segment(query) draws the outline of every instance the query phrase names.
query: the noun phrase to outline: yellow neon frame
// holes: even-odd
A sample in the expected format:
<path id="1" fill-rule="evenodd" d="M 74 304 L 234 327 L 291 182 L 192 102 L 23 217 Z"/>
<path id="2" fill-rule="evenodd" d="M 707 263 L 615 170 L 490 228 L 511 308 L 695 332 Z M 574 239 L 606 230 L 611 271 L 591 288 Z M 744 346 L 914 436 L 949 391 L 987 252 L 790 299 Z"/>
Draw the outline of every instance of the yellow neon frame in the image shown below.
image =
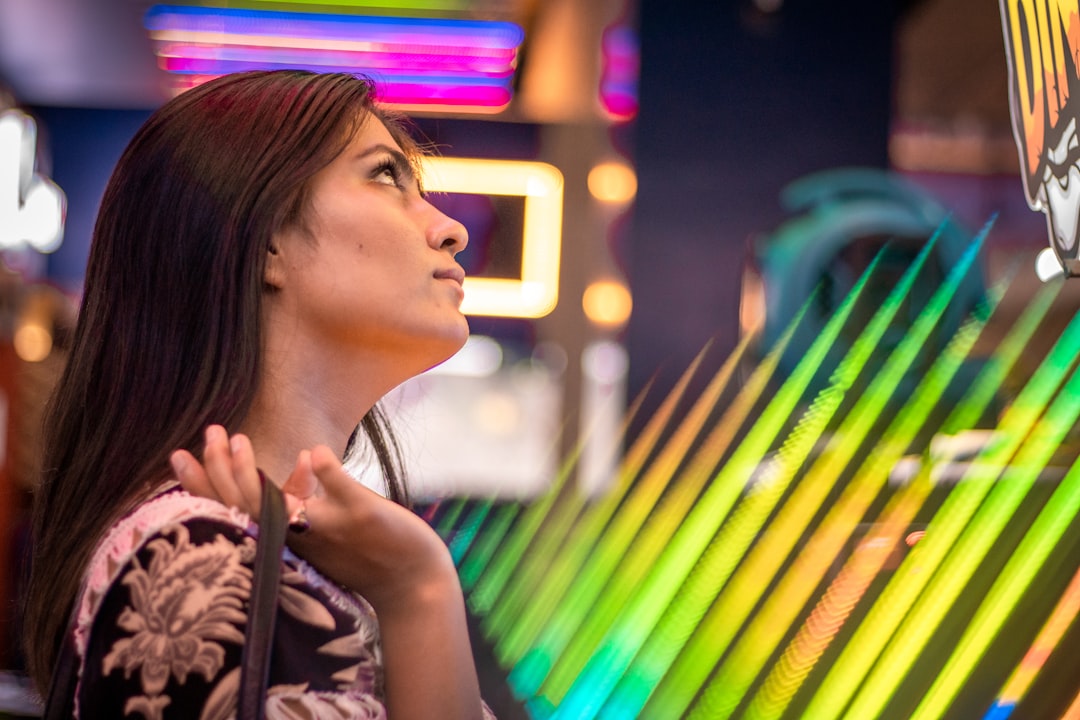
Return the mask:
<path id="1" fill-rule="evenodd" d="M 552 165 L 539 162 L 437 157 L 429 156 L 422 159 L 424 189 L 428 191 L 525 197 L 522 241 L 522 266 L 520 279 L 466 277 L 462 313 L 472 315 L 530 318 L 544 317 L 554 309 L 558 301 L 564 183 L 562 173 Z"/>

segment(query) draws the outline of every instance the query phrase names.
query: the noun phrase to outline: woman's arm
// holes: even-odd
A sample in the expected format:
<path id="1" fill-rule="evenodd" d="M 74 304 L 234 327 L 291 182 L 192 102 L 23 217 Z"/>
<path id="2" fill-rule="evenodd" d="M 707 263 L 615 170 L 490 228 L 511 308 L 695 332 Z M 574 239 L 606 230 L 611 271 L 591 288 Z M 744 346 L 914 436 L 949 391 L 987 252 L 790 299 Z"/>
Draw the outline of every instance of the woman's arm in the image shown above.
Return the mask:
<path id="1" fill-rule="evenodd" d="M 483 712 L 467 629 L 462 591 L 448 549 L 431 527 L 414 513 L 365 488 L 345 472 L 335 454 L 324 445 L 301 453 L 293 472 L 283 486 L 290 512 L 303 503 L 311 528 L 302 534 L 290 533 L 289 545 L 295 552 L 328 577 L 365 597 L 373 605 L 380 623 L 384 659 L 387 712 L 391 720 L 481 718 Z M 229 439 L 223 428 L 209 427 L 202 464 L 184 450 L 174 453 L 173 466 L 183 486 L 191 493 L 213 498 L 258 517 L 260 486 L 250 442 L 241 434 Z"/>

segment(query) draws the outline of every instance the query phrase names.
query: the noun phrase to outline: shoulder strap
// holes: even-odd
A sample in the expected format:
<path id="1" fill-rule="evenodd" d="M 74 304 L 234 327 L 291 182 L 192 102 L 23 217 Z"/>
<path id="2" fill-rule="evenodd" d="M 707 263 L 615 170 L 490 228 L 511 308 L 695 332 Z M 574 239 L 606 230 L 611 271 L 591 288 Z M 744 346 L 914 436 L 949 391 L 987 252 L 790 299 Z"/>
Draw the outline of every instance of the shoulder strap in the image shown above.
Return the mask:
<path id="1" fill-rule="evenodd" d="M 282 557 L 287 525 L 283 495 L 278 487 L 260 471 L 262 498 L 259 522 L 259 533 L 253 575 L 251 595 L 242 656 L 237 716 L 238 720 L 261 720 L 264 714 L 279 587 Z"/>

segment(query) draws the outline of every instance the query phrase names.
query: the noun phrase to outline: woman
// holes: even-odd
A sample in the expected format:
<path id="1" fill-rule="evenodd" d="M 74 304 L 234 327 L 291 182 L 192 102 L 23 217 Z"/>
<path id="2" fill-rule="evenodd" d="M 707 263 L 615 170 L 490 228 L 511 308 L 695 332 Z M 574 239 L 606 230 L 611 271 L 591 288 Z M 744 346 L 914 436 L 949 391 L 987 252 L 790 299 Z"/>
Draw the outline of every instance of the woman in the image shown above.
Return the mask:
<path id="1" fill-rule="evenodd" d="M 465 229 L 426 202 L 413 169 L 417 148 L 393 119 L 373 105 L 371 85 L 350 75 L 285 71 L 237 74 L 206 83 L 171 100 L 146 121 L 121 158 L 103 198 L 91 248 L 82 306 L 69 363 L 56 389 L 46 421 L 45 475 L 35 501 L 33 569 L 24 614 L 31 675 L 45 689 L 73 607 L 78 607 L 74 639 L 81 665 L 76 705 L 80 717 L 228 717 L 233 714 L 254 544 L 249 518 L 258 516 L 260 470 L 284 486 L 289 511 L 308 528 L 289 534 L 270 672 L 267 717 L 462 718 L 486 715 L 478 693 L 460 586 L 445 546 L 430 528 L 409 510 L 358 485 L 338 462 L 359 423 L 382 467 L 392 499 L 405 502 L 392 444 L 375 404 L 388 390 L 455 353 L 468 334 L 460 309 L 463 273 L 453 257 L 468 243 Z"/>

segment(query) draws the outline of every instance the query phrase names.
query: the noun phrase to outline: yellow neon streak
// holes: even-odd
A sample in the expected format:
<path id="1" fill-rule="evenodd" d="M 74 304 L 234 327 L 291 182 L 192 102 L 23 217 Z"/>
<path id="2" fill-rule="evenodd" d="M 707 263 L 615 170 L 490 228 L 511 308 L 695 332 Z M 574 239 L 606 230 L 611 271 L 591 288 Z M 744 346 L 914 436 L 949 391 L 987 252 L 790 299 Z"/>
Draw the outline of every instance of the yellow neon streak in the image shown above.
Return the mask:
<path id="1" fill-rule="evenodd" d="M 618 612 L 627 602 L 688 511 L 706 482 L 711 478 L 718 463 L 770 380 L 791 336 L 791 331 L 798 323 L 798 318 L 777 345 L 758 366 L 702 445 L 685 471 L 680 473 L 676 484 L 644 526 L 629 549 L 625 550 L 619 566 L 607 587 L 600 587 L 593 579 L 592 565 L 587 566 L 575 595 L 575 602 L 587 603 L 592 621 L 575 636 L 543 687 L 544 696 L 556 701 L 563 697 L 609 627 L 616 621 Z M 664 453 L 662 466 L 659 462 L 650 469 L 660 472 L 652 481 L 655 490 L 650 491 L 646 502 L 639 503 L 642 509 L 652 510 L 661 491 L 671 480 L 686 452 L 687 444 L 681 441 L 682 455 Z M 702 420 L 715 409 L 714 393 L 707 393 L 710 404 L 695 405 L 695 411 L 704 412 Z M 748 334 L 739 346 L 737 355 L 741 355 L 752 336 Z M 737 366 L 738 358 L 733 353 L 732 371 Z M 552 632 L 565 632 L 564 628 L 555 627 Z M 620 543 L 629 543 L 629 539 L 621 536 Z M 601 553 L 595 553 L 598 560 L 604 559 Z"/>
<path id="2" fill-rule="evenodd" d="M 998 427 L 1009 443 L 996 446 L 970 466 L 962 481 L 948 497 L 931 522 L 934 529 L 914 547 L 827 673 L 806 710 L 805 716 L 825 720 L 840 716 L 909 610 L 949 551 L 962 529 L 990 488 L 993 481 L 1034 423 L 1033 406 L 1041 407 L 1047 399 L 1043 393 L 1048 375 L 1057 376 L 1059 371 L 1050 363 L 1044 362 L 1024 391 L 1006 411 Z M 1060 287 L 1048 286 L 1028 308 L 1004 342 L 995 357 L 976 381 L 972 394 L 996 391 L 1022 352 Z M 969 407 L 961 403 L 944 425 L 946 433 L 969 427 Z M 1060 354 L 1070 354 L 1071 350 L 1060 339 L 1056 346 Z"/>
<path id="3" fill-rule="evenodd" d="M 1080 720 L 1080 692 L 1079 692 L 1069 707 L 1059 720 Z"/>
<path id="4" fill-rule="evenodd" d="M 1000 573 L 955 647 L 950 658 L 916 709 L 912 720 L 941 717 L 992 641 L 998 634 L 1004 621 L 1013 611 L 1022 594 L 1031 584 L 1035 576 L 1059 541 L 1067 523 L 1076 517 L 1080 495 L 1080 460 L 1078 460 L 1058 487 Z M 1074 616 L 1080 599 L 1064 596 L 1058 606 L 1068 598 Z M 1038 668 L 1032 668 L 1032 678 Z"/>
<path id="5" fill-rule="evenodd" d="M 766 480 L 757 483 L 726 524 L 720 527 L 699 560 L 692 581 L 681 590 L 680 603 L 697 608 L 692 613 L 681 610 L 670 611 L 663 625 L 697 623 L 692 634 L 682 629 L 680 652 L 646 706 L 646 712 L 683 712 L 744 623 L 766 587 L 760 579 L 773 576 L 799 538 L 796 529 L 805 527 L 821 502 L 816 496 L 829 490 L 835 462 L 847 463 L 843 453 L 855 452 L 834 435 L 823 454 L 814 461 L 806 482 L 796 487 L 765 534 L 759 532 L 841 405 L 844 397 L 880 342 L 881 338 L 915 280 L 916 274 L 937 239 L 935 235 L 908 269 L 830 377 L 830 386 L 821 392 L 785 440 Z M 672 652 L 660 644 L 661 633 L 655 634 L 646 658 Z M 730 460 L 724 473 L 737 466 Z M 852 422 L 850 416 L 843 426 L 848 429 Z M 865 396 L 856 407 L 865 407 Z M 830 323 L 841 319 L 839 312 Z M 753 463 L 760 464 L 760 454 Z M 844 302 L 855 302 L 853 296 Z"/>
<path id="6" fill-rule="evenodd" d="M 484 618 L 483 628 L 488 636 L 505 633 L 516 621 L 518 611 L 534 584 L 543 578 L 533 569 L 549 561 L 548 534 L 540 532 L 562 494 L 565 476 L 561 476 L 558 487 L 528 508 L 511 537 L 500 547 L 499 557 L 492 563 L 496 570 L 487 572 L 482 578 L 477 591 L 468 599 L 475 610 L 488 616 Z M 627 484 L 636 477 L 672 418 L 675 410 L 706 351 L 706 347 L 684 373 L 628 452 L 619 473 L 621 487 L 624 480 Z M 578 445 L 565 474 L 573 467 L 581 450 Z M 634 407 L 639 407 L 647 388 L 638 399 Z M 498 644 L 495 649 L 498 658 L 500 650 Z"/>
<path id="7" fill-rule="evenodd" d="M 999 694 L 999 698 L 1003 701 L 1018 704 L 1025 695 L 1045 662 L 1046 658 L 1059 642 L 1080 612 L 1080 570 L 1078 570 L 1028 651 Z M 1080 713 L 1080 705 L 1076 708 Z"/>
<path id="8" fill-rule="evenodd" d="M 798 689 L 892 553 L 932 489 L 929 465 L 924 465 L 915 479 L 889 501 L 871 535 L 865 537 L 847 561 L 768 677 L 748 710 L 747 718 L 776 718 L 781 715 Z M 885 434 L 885 438 L 868 462 L 856 474 L 856 478 L 887 476 L 889 469 L 901 455 L 955 373 L 960 361 L 967 355 L 985 325 L 986 318 L 969 320 L 954 337 L 934 367 L 929 371 L 910 402 L 898 415 Z M 854 520 L 861 516 L 858 511 L 844 510 L 842 501 L 837 504 L 836 513 L 840 519 Z M 995 289 L 991 301 L 995 306 L 1003 291 L 1003 287 Z M 827 519 L 823 526 L 835 533 L 839 529 Z M 811 557 L 820 554 L 808 547 L 805 556 Z M 778 591 L 786 603 L 791 600 L 786 592 Z M 826 549 L 819 555 L 823 558 L 831 557 Z"/>
<path id="9" fill-rule="evenodd" d="M 905 676 L 954 602 L 998 535 L 1012 510 L 1061 442 L 1067 430 L 1043 418 L 1034 426 L 1028 439 L 1021 446 L 1013 463 L 1016 469 L 1015 475 L 1006 482 L 995 483 L 998 472 L 988 473 L 986 477 L 971 482 L 985 485 L 990 494 L 937 569 L 925 591 L 918 597 L 845 716 L 852 720 L 877 717 L 894 694 L 901 679 Z M 1047 412 L 1048 417 L 1060 406 L 1068 408 L 1064 413 L 1068 423 L 1074 422 L 1080 405 L 1071 395 L 1075 392 L 1080 398 L 1080 372 L 1071 378 L 1067 387 Z M 935 534 L 929 531 L 920 546 Z"/>
<path id="10" fill-rule="evenodd" d="M 902 457 L 946 386 L 939 382 L 940 370 L 927 375 L 849 482 L 777 586 L 764 600 L 763 606 L 697 702 L 691 718 L 728 716 L 806 602 L 884 485 L 895 462 Z M 939 287 L 916 321 L 846 417 L 822 454 L 775 517 L 772 533 L 776 538 L 786 538 L 783 557 L 791 552 L 791 545 L 811 524 L 813 516 L 839 480 L 894 391 L 898 380 L 907 372 L 953 297 L 956 288 L 971 266 L 961 263 L 951 269 L 948 281 Z M 707 621 L 712 628 L 725 619 L 723 600 L 712 609 Z M 984 320 L 968 324 L 963 342 L 972 343 Z M 982 239 L 970 245 L 964 258 L 973 262 Z M 743 577 L 761 576 L 748 561 Z M 744 606 L 734 605 L 740 617 L 745 617 Z M 779 544 L 762 540 L 762 547 Z M 702 636 L 709 635 L 703 623 Z"/>

